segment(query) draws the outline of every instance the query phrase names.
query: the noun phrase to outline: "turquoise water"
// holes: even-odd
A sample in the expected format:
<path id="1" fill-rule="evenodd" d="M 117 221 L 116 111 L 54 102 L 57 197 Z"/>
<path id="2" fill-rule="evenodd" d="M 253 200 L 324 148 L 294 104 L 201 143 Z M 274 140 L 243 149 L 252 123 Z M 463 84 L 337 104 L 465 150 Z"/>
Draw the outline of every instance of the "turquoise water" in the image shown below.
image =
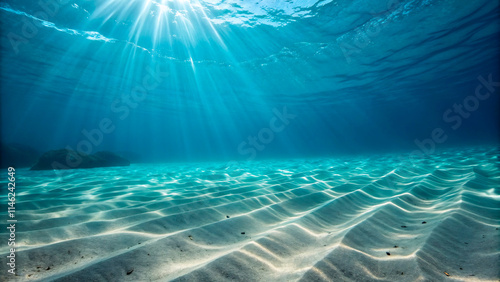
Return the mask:
<path id="1" fill-rule="evenodd" d="M 7 272 L 10 250 L 6 240 L 13 233 L 2 226 L 7 223 L 8 189 L 1 189 L 0 244 L 0 281 L 444 281 L 497 281 L 500 276 L 500 206 L 499 137 L 500 117 L 500 6 L 498 1 L 424 0 L 278 0 L 274 1 L 202 0 L 96 0 L 0 1 L 1 172 L 0 183 L 8 188 L 8 167 L 15 167 L 16 196 L 16 276 Z M 29 170 L 45 152 L 64 149 L 88 155 L 107 150 L 124 157 L 123 166 L 85 169 L 72 166 L 75 155 L 56 160 L 68 170 Z"/>
<path id="2" fill-rule="evenodd" d="M 497 1 L 438 1 L 424 0 L 378 1 L 256 1 L 249 3 L 234 1 L 160 1 L 140 0 L 56 1 L 59 5 L 45 5 L 23 0 L 0 2 L 2 34 L 2 143 L 28 145 L 41 153 L 53 149 L 70 148 L 88 153 L 106 150 L 127 153 L 128 157 L 148 162 L 218 160 L 222 161 L 288 157 L 310 157 L 419 149 L 415 141 L 429 138 L 435 128 L 442 128 L 448 138 L 437 146 L 443 148 L 466 144 L 477 145 L 498 143 L 498 102 L 499 7 Z M 285 111 L 293 117 L 271 123 L 277 112 L 283 117 Z M 478 86 L 480 98 L 466 98 L 474 95 Z M 482 83 L 490 80 L 494 86 Z"/>

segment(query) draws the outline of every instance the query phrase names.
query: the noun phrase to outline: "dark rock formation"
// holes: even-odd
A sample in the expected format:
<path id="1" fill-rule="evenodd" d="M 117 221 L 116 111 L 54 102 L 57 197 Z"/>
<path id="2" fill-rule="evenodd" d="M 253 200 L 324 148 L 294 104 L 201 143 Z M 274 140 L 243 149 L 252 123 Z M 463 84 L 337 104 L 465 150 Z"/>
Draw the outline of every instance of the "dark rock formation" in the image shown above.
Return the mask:
<path id="1" fill-rule="evenodd" d="M 63 149 L 59 150 L 55 150 L 49 151 L 43 154 L 35 165 L 30 170 L 42 170 L 65 169 L 88 168 L 120 166 L 126 166 L 131 165 L 129 161 L 114 153 L 105 151 L 98 152 L 92 155 L 88 155 L 67 149 Z"/>
<path id="2" fill-rule="evenodd" d="M 102 164 L 99 166 L 127 166 L 131 165 L 129 160 L 124 158 L 119 155 L 112 152 L 106 151 L 101 151 L 91 155 L 91 157 L 96 158 Z"/>
<path id="3" fill-rule="evenodd" d="M 132 163 L 139 163 L 143 162 L 142 157 L 141 155 L 134 152 L 128 151 L 118 151 L 117 154 L 125 158 L 131 162 Z"/>
<path id="4" fill-rule="evenodd" d="M 36 161 L 39 155 L 39 153 L 31 147 L 19 144 L 10 144 L 6 145 L 1 143 L 1 152 L 0 156 L 1 164 L 1 168 L 14 167 L 14 168 L 29 167 L 33 165 Z"/>

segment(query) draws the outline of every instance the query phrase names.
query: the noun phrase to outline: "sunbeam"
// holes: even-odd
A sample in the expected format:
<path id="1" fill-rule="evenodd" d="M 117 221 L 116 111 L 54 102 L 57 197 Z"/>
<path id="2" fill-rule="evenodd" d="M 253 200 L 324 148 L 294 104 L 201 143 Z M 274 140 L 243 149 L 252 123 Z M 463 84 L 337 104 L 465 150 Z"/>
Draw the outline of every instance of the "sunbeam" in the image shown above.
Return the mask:
<path id="1" fill-rule="evenodd" d="M 0 180 L 5 228 L 0 228 L 2 263 L 0 281 L 326 281 L 387 281 L 498 280 L 500 202 L 500 97 L 498 91 L 500 76 L 500 3 L 486 0 L 355 0 L 83 0 L 61 1 L 0 0 L 0 124 L 0 162 L 4 175 Z"/>

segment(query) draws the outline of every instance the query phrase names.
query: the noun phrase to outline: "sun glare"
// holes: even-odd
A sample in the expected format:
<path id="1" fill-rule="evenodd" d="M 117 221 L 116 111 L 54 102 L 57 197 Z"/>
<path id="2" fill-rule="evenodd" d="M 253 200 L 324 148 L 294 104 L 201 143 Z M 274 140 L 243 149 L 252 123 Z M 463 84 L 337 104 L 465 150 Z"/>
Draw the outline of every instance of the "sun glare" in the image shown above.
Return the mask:
<path id="1" fill-rule="evenodd" d="M 159 2 L 150 0 L 150 2 L 156 6 L 159 9 L 160 13 L 165 13 L 170 12 L 173 10 L 166 4 L 164 3 L 167 1 L 161 1 L 161 3 Z"/>

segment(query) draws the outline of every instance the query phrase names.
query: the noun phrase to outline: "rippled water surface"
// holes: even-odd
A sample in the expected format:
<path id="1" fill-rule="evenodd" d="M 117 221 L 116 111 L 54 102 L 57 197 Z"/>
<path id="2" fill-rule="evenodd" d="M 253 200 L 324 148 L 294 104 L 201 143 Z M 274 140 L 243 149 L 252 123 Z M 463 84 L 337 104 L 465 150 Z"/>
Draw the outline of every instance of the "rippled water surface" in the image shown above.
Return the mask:
<path id="1" fill-rule="evenodd" d="M 499 281 L 500 178 L 498 153 L 500 120 L 500 4 L 489 0 L 99 0 L 0 0 L 0 38 L 1 146 L 2 168 L 16 164 L 16 277 L 4 271 L 10 246 L 0 240 L 0 281 L 426 281 Z M 131 160 L 128 167 L 35 171 L 28 169 L 45 152 L 64 148 L 90 154 L 108 150 Z M 0 238 L 10 236 L 3 224 L 8 193 L 0 192 Z M 0 179 L 5 188 L 6 173 Z"/>
<path id="2" fill-rule="evenodd" d="M 2 116 L 3 142 L 28 144 L 41 151 L 69 146 L 75 149 L 79 143 L 89 139 L 82 131 L 98 129 L 102 119 L 110 119 L 117 128 L 90 150 L 130 151 L 142 156 L 144 160 L 169 161 L 229 159 L 244 159 L 251 156 L 238 145 L 268 126 L 275 109 L 282 112 L 284 107 L 296 117 L 259 153 L 257 157 L 304 156 L 415 148 L 414 140 L 427 138 L 435 127 L 442 127 L 450 137 L 445 146 L 467 143 L 480 144 L 498 142 L 498 95 L 491 95 L 479 104 L 470 117 L 461 117 L 460 130 L 455 130 L 458 112 L 443 118 L 447 110 L 461 104 L 482 85 L 478 77 L 496 82 L 499 76 L 498 65 L 500 23 L 498 1 L 419 0 L 381 1 L 257 1 L 139 0 L 55 1 L 61 5 L 45 7 L 36 1 L 0 1 L 2 36 L 2 107 L 8 111 Z"/>

